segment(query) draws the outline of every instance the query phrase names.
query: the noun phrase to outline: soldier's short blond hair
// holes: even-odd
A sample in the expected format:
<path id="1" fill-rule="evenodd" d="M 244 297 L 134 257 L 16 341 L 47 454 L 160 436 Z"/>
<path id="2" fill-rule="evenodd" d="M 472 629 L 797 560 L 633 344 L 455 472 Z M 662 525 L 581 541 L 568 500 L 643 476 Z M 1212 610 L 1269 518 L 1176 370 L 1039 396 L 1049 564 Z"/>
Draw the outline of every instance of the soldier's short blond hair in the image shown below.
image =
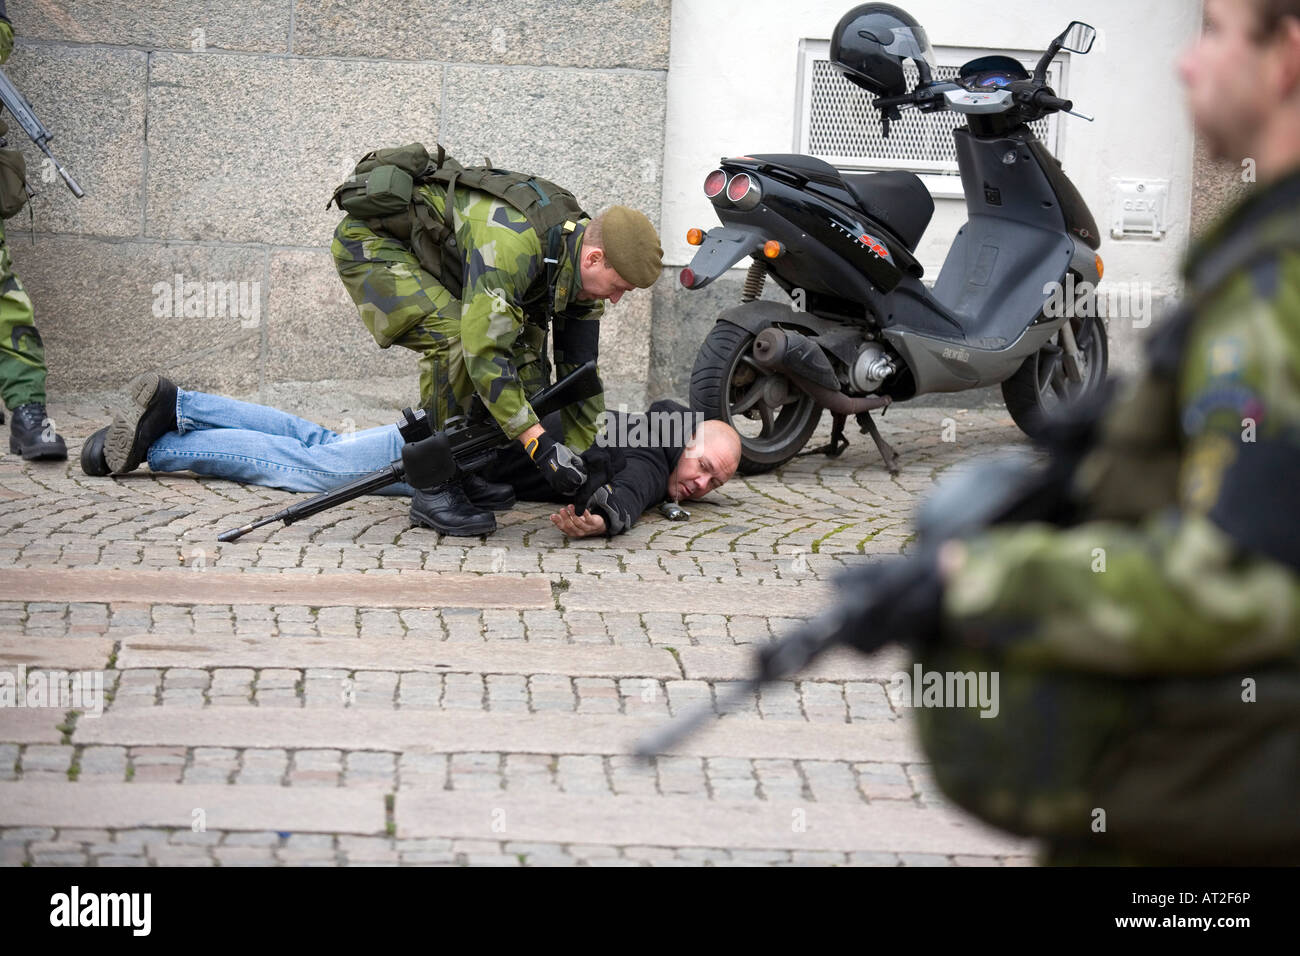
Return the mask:
<path id="1" fill-rule="evenodd" d="M 584 232 L 584 246 L 587 248 L 599 248 L 603 249 L 603 225 L 604 215 L 602 212 L 589 221 Z"/>

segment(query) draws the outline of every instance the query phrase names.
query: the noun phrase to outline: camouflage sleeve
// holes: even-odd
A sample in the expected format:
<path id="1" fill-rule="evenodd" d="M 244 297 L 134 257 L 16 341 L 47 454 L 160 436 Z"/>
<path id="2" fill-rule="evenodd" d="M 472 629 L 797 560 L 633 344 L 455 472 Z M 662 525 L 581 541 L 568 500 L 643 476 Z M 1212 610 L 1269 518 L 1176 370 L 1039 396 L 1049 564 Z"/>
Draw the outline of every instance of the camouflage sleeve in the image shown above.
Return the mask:
<path id="1" fill-rule="evenodd" d="M 598 343 L 604 303 L 600 301 L 590 308 L 570 309 L 555 316 L 553 322 L 553 351 L 557 380 L 589 360 L 598 360 Z M 561 412 L 565 443 L 579 454 L 592 445 L 598 430 L 601 414 L 605 408 L 603 392 L 581 403 L 565 407 Z"/>
<path id="2" fill-rule="evenodd" d="M 14 33 L 11 23 L 7 18 L 3 0 L 0 0 L 0 64 L 6 63 L 13 49 Z"/>
<path id="3" fill-rule="evenodd" d="M 468 374 L 485 405 L 509 438 L 515 438 L 539 421 L 528 402 L 513 359 L 514 346 L 525 318 L 519 303 L 542 266 L 540 243 L 522 215 L 504 203 L 494 202 L 495 207 L 485 219 L 466 218 L 471 234 L 461 241 L 470 251 L 465 273 L 461 320 L 461 340 Z"/>
<path id="4" fill-rule="evenodd" d="M 1178 508 L 1136 524 L 1094 522 L 1063 530 L 1039 525 L 995 530 L 969 542 L 966 563 L 949 579 L 944 598 L 945 625 L 966 641 L 1003 646 L 1009 661 L 1030 666 L 1057 666 L 1131 674 L 1161 671 L 1209 671 L 1295 652 L 1300 643 L 1300 574 L 1293 562 L 1297 506 L 1293 476 L 1300 467 L 1300 280 L 1300 260 L 1293 258 L 1285 287 L 1267 300 L 1253 293 L 1246 276 L 1202 315 L 1188 345 L 1178 392 L 1185 443 L 1179 471 Z"/>

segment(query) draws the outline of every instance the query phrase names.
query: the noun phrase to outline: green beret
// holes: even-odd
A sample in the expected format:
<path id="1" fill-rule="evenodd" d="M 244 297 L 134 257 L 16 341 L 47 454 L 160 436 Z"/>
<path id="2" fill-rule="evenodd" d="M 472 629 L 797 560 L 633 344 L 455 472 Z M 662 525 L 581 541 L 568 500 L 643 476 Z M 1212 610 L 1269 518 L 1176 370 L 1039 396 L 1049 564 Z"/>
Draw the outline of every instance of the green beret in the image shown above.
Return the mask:
<path id="1" fill-rule="evenodd" d="M 639 288 L 648 288 L 661 276 L 663 251 L 656 231 L 649 219 L 641 212 L 625 206 L 612 206 L 601 217 L 601 243 L 608 262 L 625 281 Z"/>

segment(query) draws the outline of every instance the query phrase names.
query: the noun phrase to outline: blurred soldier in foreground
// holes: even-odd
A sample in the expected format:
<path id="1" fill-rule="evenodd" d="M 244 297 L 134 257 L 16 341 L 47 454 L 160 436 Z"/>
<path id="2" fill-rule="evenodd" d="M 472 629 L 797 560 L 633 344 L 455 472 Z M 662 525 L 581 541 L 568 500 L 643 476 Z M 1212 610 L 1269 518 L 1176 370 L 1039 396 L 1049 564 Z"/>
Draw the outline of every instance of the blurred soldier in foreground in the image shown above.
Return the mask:
<path id="1" fill-rule="evenodd" d="M 914 636 L 943 635 L 920 654 L 928 671 L 999 671 L 1002 715 L 990 721 L 963 707 L 918 708 L 918 722 L 939 783 L 957 803 L 1005 829 L 1046 838 L 1048 862 L 1125 864 L 1300 863 L 1300 517 L 1300 0 L 1207 0 L 1205 33 L 1180 63 L 1195 123 L 1217 158 L 1257 163 L 1259 186 L 1190 251 L 1184 302 L 1150 340 L 1145 372 L 1104 411 L 1074 477 L 1084 521 L 1066 529 L 1027 523 L 947 543 L 938 551 L 942 620 L 915 616 Z"/>
<path id="2" fill-rule="evenodd" d="M 0 224 L 0 397 L 11 413 L 9 451 L 28 460 L 62 460 L 67 458 L 66 445 L 47 416 L 45 391 L 46 371 L 44 349 L 40 334 L 35 325 L 31 300 L 14 272 L 3 229 Z M 27 202 L 23 158 L 19 151 L 5 148 L 8 126 L 0 120 L 0 217 L 9 218 L 17 214 Z M 13 29 L 6 15 L 4 0 L 0 0 L 0 65 L 7 61 L 13 46 Z"/>

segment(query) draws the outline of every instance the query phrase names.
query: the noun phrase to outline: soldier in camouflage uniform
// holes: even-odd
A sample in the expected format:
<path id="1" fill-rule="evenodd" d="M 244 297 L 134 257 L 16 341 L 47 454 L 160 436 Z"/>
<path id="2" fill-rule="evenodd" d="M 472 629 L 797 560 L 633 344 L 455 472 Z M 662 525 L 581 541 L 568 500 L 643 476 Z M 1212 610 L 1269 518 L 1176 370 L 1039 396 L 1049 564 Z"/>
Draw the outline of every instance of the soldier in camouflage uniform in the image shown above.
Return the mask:
<path id="1" fill-rule="evenodd" d="M 13 270 L 2 224 L 0 224 L 0 397 L 11 413 L 9 451 L 29 460 L 63 460 L 67 457 L 65 442 L 56 434 L 47 414 L 45 388 L 46 370 L 43 343 L 34 323 L 33 307 L 30 298 Z M 0 64 L 7 61 L 13 47 L 13 29 L 6 15 L 4 0 L 0 0 Z M 6 132 L 5 125 L 0 121 L 0 137 Z"/>
<path id="2" fill-rule="evenodd" d="M 991 721 L 960 707 L 917 710 L 919 725 L 939 783 L 952 798 L 989 822 L 1046 840 L 1046 859 L 1055 863 L 1300 864 L 1300 502 L 1300 10 L 1300 0 L 1207 0 L 1205 34 L 1181 64 L 1197 126 L 1219 158 L 1257 160 L 1260 185 L 1192 250 L 1186 268 L 1186 299 L 1151 339 L 1146 370 L 1107 410 L 1075 476 L 1088 520 L 1068 528 L 1032 524 L 999 528 L 941 549 L 944 640 L 923 653 L 924 667 L 942 672 L 997 671 L 1001 680 L 1000 715 Z"/>
<path id="3" fill-rule="evenodd" d="M 662 253 L 655 230 L 643 213 L 617 205 L 593 220 L 581 220 L 567 233 L 555 276 L 554 301 L 544 302 L 547 267 L 542 241 L 523 214 L 508 203 L 478 191 L 457 186 L 453 200 L 457 243 L 464 255 L 463 296 L 459 300 L 421 265 L 408 244 L 348 215 L 337 228 L 332 246 L 336 266 L 369 331 L 383 349 L 396 344 L 420 353 L 421 400 L 437 429 L 451 416 L 464 411 L 475 392 L 509 438 L 518 438 L 555 488 L 564 494 L 586 480 L 578 455 L 593 442 L 604 400 L 599 396 L 564 411 L 564 443 L 548 437 L 525 397 L 551 380 L 545 349 L 548 321 L 554 329 L 555 372 L 561 377 L 596 356 L 604 299 L 614 303 L 634 287 L 648 288 L 660 274 Z M 422 490 L 413 497 L 411 520 L 449 534 L 478 535 L 496 529 L 492 509 L 509 508 L 514 503 L 508 487 L 490 485 L 477 476 L 466 476 L 431 492 Z M 441 221 L 447 200 L 442 183 L 418 185 L 419 199 Z"/>

